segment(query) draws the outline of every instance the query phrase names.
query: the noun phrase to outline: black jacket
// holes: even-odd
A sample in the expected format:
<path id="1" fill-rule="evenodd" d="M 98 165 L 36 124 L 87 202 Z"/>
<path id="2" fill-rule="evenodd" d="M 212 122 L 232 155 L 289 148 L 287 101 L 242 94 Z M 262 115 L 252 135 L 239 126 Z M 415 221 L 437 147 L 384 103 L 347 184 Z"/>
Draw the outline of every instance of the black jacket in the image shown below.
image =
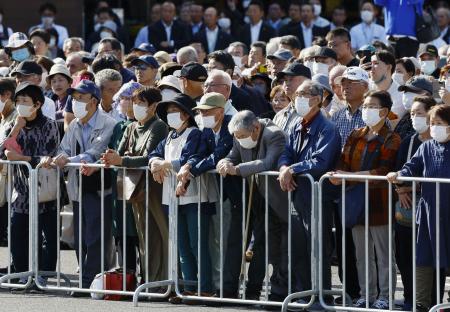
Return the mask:
<path id="1" fill-rule="evenodd" d="M 301 49 L 305 48 L 305 44 L 301 27 L 301 23 L 292 23 L 292 22 L 280 28 L 279 36 L 292 35 L 296 36 L 299 40 L 300 41 Z M 313 25 L 312 31 L 313 39 L 314 41 L 314 37 L 325 37 L 329 30 L 330 30 L 330 26 L 324 27 L 324 28 Z"/>
<path id="2" fill-rule="evenodd" d="M 252 103 L 252 99 L 248 93 L 240 88 L 237 88 L 233 83 L 231 90 L 230 98 L 232 102 L 231 103 L 234 108 L 238 111 L 247 110 L 253 111 L 253 108 L 251 104 Z"/>
<path id="3" fill-rule="evenodd" d="M 176 20 L 174 20 L 172 25 L 171 32 L 171 38 L 174 42 L 174 46 L 165 48 L 161 47 L 160 43 L 168 40 L 164 26 L 161 20 L 149 26 L 148 37 L 148 41 L 154 45 L 157 51 L 162 50 L 171 53 L 189 44 L 191 39 L 190 32 L 190 28 Z"/>
<path id="4" fill-rule="evenodd" d="M 276 36 L 276 32 L 275 29 L 265 22 L 263 22 L 261 26 L 260 32 L 259 34 L 258 41 L 268 42 L 270 39 Z M 249 24 L 245 24 L 241 29 L 239 37 L 240 41 L 247 45 L 249 48 L 251 44 L 251 25 Z"/>
<path id="5" fill-rule="evenodd" d="M 200 30 L 194 36 L 192 40 L 194 42 L 200 42 L 203 46 L 205 50 L 208 54 L 214 51 L 218 50 L 222 50 L 226 49 L 233 40 L 231 36 L 227 33 L 223 31 L 219 28 L 218 32 L 217 37 L 216 43 L 213 51 L 209 51 L 207 38 L 206 33 L 206 28 L 204 28 Z"/>

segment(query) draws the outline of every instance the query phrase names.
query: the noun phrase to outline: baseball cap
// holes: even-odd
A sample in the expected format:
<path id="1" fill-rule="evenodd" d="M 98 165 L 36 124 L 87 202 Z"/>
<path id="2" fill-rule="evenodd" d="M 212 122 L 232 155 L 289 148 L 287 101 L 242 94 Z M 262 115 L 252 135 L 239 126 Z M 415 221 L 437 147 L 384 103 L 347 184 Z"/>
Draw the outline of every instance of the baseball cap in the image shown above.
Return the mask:
<path id="1" fill-rule="evenodd" d="M 23 46 L 25 43 L 29 42 L 27 35 L 21 32 L 15 32 L 10 36 L 8 40 L 8 45 L 7 43 L 6 48 L 17 48 Z"/>
<path id="2" fill-rule="evenodd" d="M 433 93 L 433 88 L 431 80 L 426 76 L 422 75 L 417 75 L 419 76 L 414 76 L 411 78 L 403 85 L 398 88 L 398 91 L 407 92 L 412 92 L 416 93 L 418 92 L 427 91 L 431 96 Z"/>
<path id="3" fill-rule="evenodd" d="M 276 59 L 286 61 L 288 61 L 293 55 L 291 51 L 286 49 L 278 49 L 275 53 L 267 56 L 267 59 Z"/>
<path id="4" fill-rule="evenodd" d="M 342 76 L 336 77 L 334 81 L 336 84 L 340 84 L 343 79 L 347 79 L 355 81 L 363 81 L 367 83 L 368 85 L 369 81 L 369 76 L 367 72 L 363 69 L 359 67 L 355 66 L 351 66 L 353 67 L 349 67 L 343 72 Z"/>
<path id="5" fill-rule="evenodd" d="M 295 62 L 290 64 L 286 67 L 279 73 L 278 73 L 277 77 L 282 77 L 286 75 L 291 76 L 303 76 L 309 79 L 311 79 L 311 72 L 309 68 L 302 64 L 297 62 Z"/>
<path id="6" fill-rule="evenodd" d="M 194 62 L 190 62 L 186 64 L 181 68 L 180 76 L 193 81 L 202 82 L 206 81 L 206 80 L 208 76 L 207 70 L 201 64 Z"/>
<path id="7" fill-rule="evenodd" d="M 155 59 L 157 60 L 160 65 L 161 63 L 161 65 L 165 63 L 171 62 L 173 61 L 171 55 L 164 51 L 159 51 L 154 54 Z"/>
<path id="8" fill-rule="evenodd" d="M 11 74 L 11 76 L 13 76 L 17 74 L 28 75 L 34 74 L 41 75 L 42 75 L 43 70 L 42 70 L 41 66 L 34 61 L 27 60 L 20 63 Z"/>
<path id="9" fill-rule="evenodd" d="M 337 60 L 337 55 L 335 51 L 327 47 L 320 47 L 320 48 L 314 51 L 313 57 L 327 57 Z"/>
<path id="10" fill-rule="evenodd" d="M 331 87 L 330 88 L 329 80 L 328 76 L 323 74 L 317 74 L 313 76 L 311 80 L 321 85 L 324 89 L 328 91 L 329 93 L 334 94 Z"/>
<path id="11" fill-rule="evenodd" d="M 98 87 L 95 83 L 89 80 L 81 80 L 75 87 L 67 89 L 67 94 L 72 95 L 75 91 L 84 94 L 90 94 L 96 98 L 100 101 L 101 97 L 100 89 Z"/>
<path id="12" fill-rule="evenodd" d="M 48 77 L 47 75 L 47 81 L 49 81 L 54 75 L 59 74 L 63 75 L 64 76 L 71 82 L 72 82 L 72 78 L 70 74 L 69 69 L 64 65 L 58 64 L 56 64 L 51 67 Z"/>
<path id="13" fill-rule="evenodd" d="M 181 89 L 180 82 L 177 77 L 176 77 L 173 75 L 165 75 L 160 81 L 159 79 L 158 86 L 159 88 L 164 87 L 170 87 L 180 92 L 181 92 Z"/>
<path id="14" fill-rule="evenodd" d="M 144 63 L 154 68 L 158 68 L 159 66 L 158 62 L 157 61 L 154 56 L 148 55 L 143 55 L 138 58 L 133 60 L 131 63 L 132 67 L 133 66 Z"/>
<path id="15" fill-rule="evenodd" d="M 207 110 L 219 107 L 219 108 L 223 108 L 225 107 L 226 101 L 225 97 L 221 94 L 216 92 L 205 93 L 201 98 L 200 101 L 197 106 L 192 109 L 194 109 Z"/>
<path id="16" fill-rule="evenodd" d="M 417 56 L 420 58 L 423 54 L 428 54 L 434 57 L 438 57 L 438 51 L 436 47 L 436 46 L 429 44 L 425 44 L 427 45 L 421 45 L 421 47 L 419 48 Z"/>
<path id="17" fill-rule="evenodd" d="M 156 48 L 152 45 L 154 44 L 148 43 L 143 43 L 136 47 L 131 49 L 131 52 L 138 51 L 145 52 L 153 54 L 156 53 Z"/>

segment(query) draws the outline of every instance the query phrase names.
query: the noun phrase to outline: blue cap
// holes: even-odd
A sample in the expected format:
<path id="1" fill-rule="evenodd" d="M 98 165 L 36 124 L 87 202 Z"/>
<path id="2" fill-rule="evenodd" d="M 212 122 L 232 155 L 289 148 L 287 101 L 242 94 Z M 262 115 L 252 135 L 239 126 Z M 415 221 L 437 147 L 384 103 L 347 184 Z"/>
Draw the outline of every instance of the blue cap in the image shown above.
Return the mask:
<path id="1" fill-rule="evenodd" d="M 267 56 L 267 59 L 276 59 L 284 61 L 288 61 L 289 59 L 293 57 L 293 55 L 291 51 L 286 49 L 279 49 L 274 53 L 272 54 Z"/>
<path id="2" fill-rule="evenodd" d="M 156 48 L 152 45 L 154 44 L 148 43 L 143 43 L 138 46 L 130 50 L 133 51 L 138 51 L 147 52 L 152 54 L 156 53 Z"/>
<path id="3" fill-rule="evenodd" d="M 73 88 L 69 88 L 67 91 L 68 94 L 71 95 L 76 91 L 83 94 L 90 94 L 95 97 L 99 102 L 101 98 L 100 88 L 99 90 L 98 86 L 95 83 L 89 80 L 81 80 L 77 85 L 77 86 Z"/>
<path id="4" fill-rule="evenodd" d="M 143 86 L 137 82 L 133 81 L 129 81 L 128 83 L 123 84 L 117 93 L 113 96 L 113 100 L 116 101 L 118 101 L 120 97 L 126 97 L 130 98 L 135 90 Z"/>
<path id="5" fill-rule="evenodd" d="M 143 55 L 138 58 L 133 60 L 131 63 L 132 66 L 139 65 L 137 64 L 144 63 L 154 68 L 159 68 L 159 65 L 157 61 L 153 56 L 149 55 Z"/>

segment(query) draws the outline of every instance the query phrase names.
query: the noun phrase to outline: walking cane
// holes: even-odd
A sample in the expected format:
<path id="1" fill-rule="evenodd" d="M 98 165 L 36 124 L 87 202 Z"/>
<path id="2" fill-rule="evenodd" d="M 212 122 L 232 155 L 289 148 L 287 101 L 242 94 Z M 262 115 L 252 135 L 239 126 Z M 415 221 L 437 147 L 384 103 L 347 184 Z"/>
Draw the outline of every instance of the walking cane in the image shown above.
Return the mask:
<path id="1" fill-rule="evenodd" d="M 253 174 L 251 177 L 250 186 L 249 201 L 248 199 L 247 212 L 246 223 L 244 233 L 243 241 L 246 247 L 246 245 L 248 235 L 250 218 L 250 214 L 251 210 L 253 193 L 254 178 Z M 239 279 L 239 285 L 242 285 L 243 281 L 245 284 L 245 279 L 246 261 L 245 252 L 243 249 L 241 260 L 241 269 Z"/>

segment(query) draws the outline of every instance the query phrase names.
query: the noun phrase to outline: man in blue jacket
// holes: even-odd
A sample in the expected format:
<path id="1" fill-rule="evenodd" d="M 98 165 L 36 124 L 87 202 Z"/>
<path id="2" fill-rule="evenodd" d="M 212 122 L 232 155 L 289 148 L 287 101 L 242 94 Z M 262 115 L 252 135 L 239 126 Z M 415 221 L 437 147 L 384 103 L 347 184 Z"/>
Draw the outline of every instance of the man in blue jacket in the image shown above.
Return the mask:
<path id="1" fill-rule="evenodd" d="M 297 125 L 292 127 L 289 132 L 289 138 L 285 148 L 278 161 L 280 186 L 283 191 L 293 191 L 294 207 L 298 214 L 302 228 L 301 233 L 294 242 L 296 248 L 305 251 L 304 256 L 299 259 L 299 263 L 293 265 L 299 269 L 296 277 L 301 284 L 302 290 L 311 290 L 311 265 L 309 256 L 311 251 L 311 216 L 312 212 L 311 203 L 311 182 L 300 175 L 309 174 L 317 181 L 329 169 L 334 167 L 340 155 L 340 136 L 336 126 L 321 113 L 321 105 L 323 98 L 323 88 L 317 83 L 307 80 L 298 87 L 295 94 L 295 109 L 302 119 Z M 331 289 L 331 265 L 332 243 L 332 224 L 333 216 L 331 203 L 333 198 L 327 198 L 327 192 L 324 192 L 323 208 L 323 253 L 324 257 L 323 266 L 323 283 L 324 289 Z"/>
<path id="2" fill-rule="evenodd" d="M 396 52 L 396 58 L 409 57 L 416 57 L 419 46 L 419 42 L 417 41 L 415 28 L 416 20 L 416 12 L 420 15 L 422 15 L 422 9 L 424 0 L 376 0 L 373 2 L 377 5 L 385 7 L 385 27 L 390 45 L 393 46 Z"/>

